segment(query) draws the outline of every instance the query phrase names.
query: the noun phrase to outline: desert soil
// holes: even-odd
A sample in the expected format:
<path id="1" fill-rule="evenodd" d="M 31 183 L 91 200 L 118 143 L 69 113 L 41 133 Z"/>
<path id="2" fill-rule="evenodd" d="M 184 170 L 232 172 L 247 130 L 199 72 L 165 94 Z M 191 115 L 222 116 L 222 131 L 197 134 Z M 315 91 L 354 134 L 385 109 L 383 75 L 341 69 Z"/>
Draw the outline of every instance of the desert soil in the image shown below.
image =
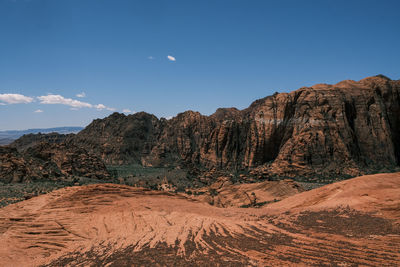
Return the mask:
<path id="1" fill-rule="evenodd" d="M 258 208 L 216 207 L 198 199 L 192 199 L 185 195 L 154 191 L 122 185 L 102 184 L 65 188 L 8 206 L 0 209 L 0 266 L 141 266 L 145 265 L 164 266 L 297 266 L 301 265 L 336 266 L 400 266 L 400 173 L 363 176 L 313 189 Z"/>

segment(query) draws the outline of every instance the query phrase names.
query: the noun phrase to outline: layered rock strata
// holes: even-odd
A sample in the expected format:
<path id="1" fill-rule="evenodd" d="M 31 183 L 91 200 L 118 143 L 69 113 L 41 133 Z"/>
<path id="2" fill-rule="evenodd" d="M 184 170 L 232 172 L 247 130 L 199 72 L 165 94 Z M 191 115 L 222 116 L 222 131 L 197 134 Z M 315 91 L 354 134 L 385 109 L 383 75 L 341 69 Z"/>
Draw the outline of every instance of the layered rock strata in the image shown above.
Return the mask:
<path id="1" fill-rule="evenodd" d="M 350 176 L 381 170 L 389 170 L 400 164 L 400 81 L 387 78 L 383 76 L 368 77 L 357 82 L 349 80 L 340 82 L 334 85 L 320 84 L 310 87 L 304 87 L 289 93 L 280 93 L 255 101 L 247 109 L 239 110 L 233 108 L 219 109 L 211 116 L 204 116 L 197 112 L 189 111 L 179 114 L 171 120 L 159 119 L 152 115 L 143 112 L 127 116 L 115 113 L 105 119 L 93 121 L 87 128 L 74 136 L 68 137 L 68 142 L 82 147 L 99 156 L 108 164 L 140 163 L 146 166 L 168 166 L 180 165 L 233 170 L 250 169 L 262 176 L 286 176 L 290 177 L 319 175 L 326 176 Z"/>

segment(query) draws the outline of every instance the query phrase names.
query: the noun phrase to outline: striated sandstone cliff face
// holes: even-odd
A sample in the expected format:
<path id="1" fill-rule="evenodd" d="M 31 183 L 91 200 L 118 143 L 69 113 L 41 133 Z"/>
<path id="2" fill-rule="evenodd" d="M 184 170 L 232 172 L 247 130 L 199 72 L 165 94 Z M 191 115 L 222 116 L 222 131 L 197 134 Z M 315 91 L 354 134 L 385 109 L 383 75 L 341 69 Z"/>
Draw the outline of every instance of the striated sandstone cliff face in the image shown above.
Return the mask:
<path id="1" fill-rule="evenodd" d="M 276 94 L 256 101 L 247 109 L 240 111 L 236 109 L 220 109 L 211 116 L 204 116 L 197 112 L 189 111 L 179 114 L 171 120 L 158 120 L 153 116 L 144 113 L 127 116 L 115 114 L 103 120 L 97 120 L 76 136 L 79 140 L 87 141 L 94 137 L 95 144 L 90 149 L 100 153 L 107 162 L 120 163 L 132 160 L 153 166 L 176 164 L 195 164 L 209 168 L 254 168 L 267 175 L 292 176 L 306 176 L 320 174 L 328 176 L 343 175 L 354 175 L 391 167 L 400 164 L 400 81 L 394 81 L 382 76 L 365 78 L 360 81 L 344 81 L 334 85 L 321 84 L 310 87 L 305 87 L 293 92 Z"/>
<path id="2" fill-rule="evenodd" d="M 289 94 L 287 98 L 294 99 L 289 104 L 292 108 L 292 114 L 282 121 L 290 138 L 283 138 L 276 158 L 271 166 L 271 171 L 280 174 L 288 174 L 292 176 L 299 174 L 307 175 L 317 173 L 328 175 L 343 174 L 357 175 L 366 171 L 376 170 L 400 164 L 400 81 L 394 81 L 381 77 L 370 77 L 357 82 L 346 81 L 333 85 L 319 85 L 309 88 L 303 88 Z"/>
<path id="3" fill-rule="evenodd" d="M 347 80 L 334 85 L 321 84 L 310 87 L 304 87 L 289 93 L 280 93 L 255 101 L 247 109 L 239 110 L 233 108 L 219 109 L 210 116 L 204 116 L 197 112 L 189 111 L 179 114 L 171 120 L 158 119 L 154 116 L 143 112 L 127 116 L 115 113 L 105 119 L 93 121 L 87 128 L 76 135 L 68 137 L 66 143 L 82 147 L 99 156 L 108 164 L 140 163 L 146 166 L 157 166 L 176 165 L 223 169 L 251 169 L 256 176 L 271 176 L 308 177 L 317 175 L 337 177 L 344 175 L 357 175 L 369 172 L 387 170 L 400 164 L 400 80 L 392 80 L 379 75 L 358 81 Z"/>
<path id="4" fill-rule="evenodd" d="M 239 114 L 232 112 L 221 118 L 218 113 L 208 117 L 186 113 L 173 119 L 172 123 L 177 123 L 178 127 L 164 130 L 166 136 L 172 136 L 172 140 L 184 140 L 185 146 L 175 146 L 176 150 L 184 155 L 183 159 L 190 159 L 208 167 L 256 167 L 271 162 L 267 169 L 269 173 L 284 176 L 311 175 L 315 174 L 332 175 L 348 174 L 355 175 L 365 172 L 400 164 L 400 81 L 392 81 L 383 77 L 370 77 L 357 82 L 346 81 L 333 85 L 321 85 L 305 88 L 289 93 L 276 94 L 257 101 Z M 155 147 L 149 157 L 158 158 Z M 161 140 L 160 145 L 172 144 Z M 193 149 L 188 149 L 190 143 Z"/>

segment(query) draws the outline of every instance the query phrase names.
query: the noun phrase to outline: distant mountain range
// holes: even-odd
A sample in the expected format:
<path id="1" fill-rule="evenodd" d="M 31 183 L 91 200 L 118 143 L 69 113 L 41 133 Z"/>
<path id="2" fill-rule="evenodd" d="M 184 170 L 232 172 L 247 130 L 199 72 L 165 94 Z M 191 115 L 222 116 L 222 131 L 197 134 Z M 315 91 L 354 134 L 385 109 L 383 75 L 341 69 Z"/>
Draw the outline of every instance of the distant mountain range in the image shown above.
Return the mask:
<path id="1" fill-rule="evenodd" d="M 56 127 L 54 128 L 42 128 L 36 129 L 18 130 L 14 130 L 0 131 L 0 145 L 4 145 L 9 144 L 13 141 L 26 134 L 48 133 L 56 132 L 62 134 L 77 133 L 83 129 L 83 127 Z"/>

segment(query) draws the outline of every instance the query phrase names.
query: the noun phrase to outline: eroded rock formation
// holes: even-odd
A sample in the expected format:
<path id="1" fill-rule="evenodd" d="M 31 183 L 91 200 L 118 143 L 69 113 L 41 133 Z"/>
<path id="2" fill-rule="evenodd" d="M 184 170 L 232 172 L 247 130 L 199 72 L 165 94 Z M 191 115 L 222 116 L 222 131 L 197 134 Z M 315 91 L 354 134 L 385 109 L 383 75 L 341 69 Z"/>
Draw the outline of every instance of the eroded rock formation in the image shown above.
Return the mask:
<path id="1" fill-rule="evenodd" d="M 255 183 L 233 184 L 229 178 L 230 177 L 220 177 L 216 182 L 209 186 L 197 189 L 190 189 L 186 191 L 187 195 L 191 198 L 202 201 L 214 206 L 223 208 L 230 207 L 259 207 L 273 203 L 294 195 L 305 191 L 305 189 L 300 185 L 292 180 L 288 179 L 277 181 L 266 181 Z"/>
<path id="2" fill-rule="evenodd" d="M 250 170 L 254 176 L 264 178 L 276 176 L 281 177 L 328 177 L 343 178 L 367 173 L 392 170 L 400 165 L 400 81 L 379 75 L 358 81 L 346 80 L 333 85 L 320 84 L 309 87 L 304 87 L 289 93 L 280 93 L 255 101 L 247 109 L 239 110 L 232 108 L 218 109 L 213 115 L 205 116 L 193 111 L 186 111 L 169 120 L 157 118 L 153 115 L 142 112 L 127 116 L 123 114 L 115 113 L 106 118 L 94 120 L 90 125 L 76 135 L 58 135 L 26 136 L 12 144 L 20 149 L 25 149 L 40 141 L 47 141 L 53 143 L 65 142 L 86 149 L 90 154 L 98 156 L 107 164 L 119 165 L 133 163 L 137 163 L 147 166 L 181 166 L 196 169 Z"/>
<path id="3" fill-rule="evenodd" d="M 0 147 L 0 182 L 11 183 L 48 179 L 52 180 L 57 179 L 62 179 L 70 177 L 85 177 L 99 179 L 104 179 L 111 178 L 103 162 L 97 157 L 89 154 L 83 149 L 72 145 L 60 144 L 51 144 L 43 142 L 29 148 L 23 152 L 18 152 L 16 148 L 10 147 Z"/>
<path id="4" fill-rule="evenodd" d="M 127 116 L 116 113 L 102 120 L 96 120 L 78 134 L 69 138 L 69 143 L 84 147 L 89 151 L 98 155 L 108 164 L 120 164 L 136 162 L 148 166 L 181 165 L 206 167 L 204 168 L 251 169 L 259 176 L 286 176 L 290 177 L 322 175 L 327 176 L 357 175 L 374 171 L 387 170 L 400 164 L 400 81 L 389 79 L 383 76 L 376 76 L 357 81 L 346 80 L 334 85 L 321 84 L 310 87 L 304 87 L 290 93 L 278 93 L 256 101 L 245 110 L 229 109 L 218 109 L 212 116 L 204 116 L 197 112 L 189 111 L 179 114 L 171 120 L 158 119 L 152 115 L 141 113 Z"/>
<path id="5" fill-rule="evenodd" d="M 62 143 L 69 137 L 71 137 L 75 135 L 73 134 L 61 134 L 54 132 L 53 133 L 41 134 L 43 133 L 33 134 L 26 134 L 22 136 L 16 140 L 12 142 L 11 146 L 17 148 L 18 151 L 24 151 L 40 143 L 44 142 L 52 144 L 58 144 Z"/>
<path id="6" fill-rule="evenodd" d="M 68 139 L 66 143 L 82 147 L 92 153 L 100 156 L 107 164 L 140 163 L 142 157 L 150 152 L 156 141 L 165 120 L 159 120 L 153 115 L 142 112 L 133 115 L 127 116 L 123 114 L 115 113 L 104 119 L 96 119 L 78 134 Z"/>

